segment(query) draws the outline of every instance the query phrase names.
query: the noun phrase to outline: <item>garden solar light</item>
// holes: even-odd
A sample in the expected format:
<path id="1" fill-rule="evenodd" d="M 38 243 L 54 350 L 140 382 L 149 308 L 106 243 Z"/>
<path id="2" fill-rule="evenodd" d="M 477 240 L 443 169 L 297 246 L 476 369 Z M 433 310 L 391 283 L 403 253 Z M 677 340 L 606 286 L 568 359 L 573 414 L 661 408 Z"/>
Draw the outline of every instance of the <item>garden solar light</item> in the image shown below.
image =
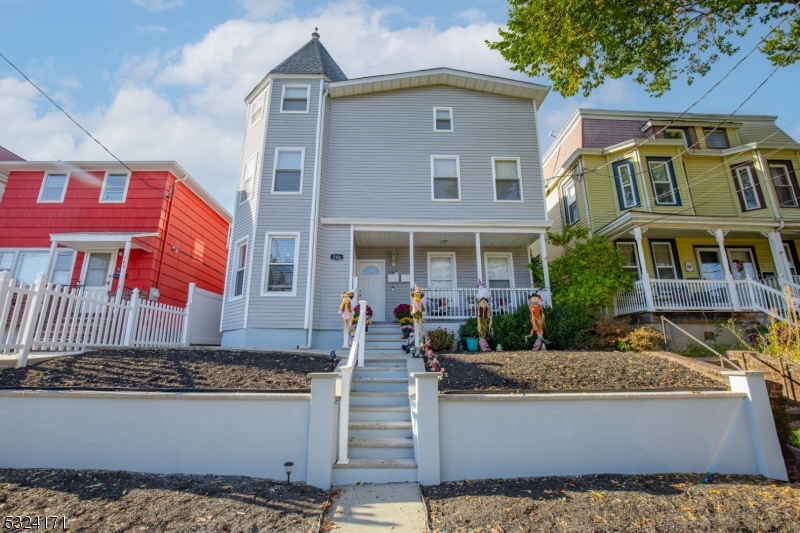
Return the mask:
<path id="1" fill-rule="evenodd" d="M 284 464 L 287 476 L 287 485 L 291 484 L 290 483 L 290 477 L 294 463 L 290 461 Z"/>

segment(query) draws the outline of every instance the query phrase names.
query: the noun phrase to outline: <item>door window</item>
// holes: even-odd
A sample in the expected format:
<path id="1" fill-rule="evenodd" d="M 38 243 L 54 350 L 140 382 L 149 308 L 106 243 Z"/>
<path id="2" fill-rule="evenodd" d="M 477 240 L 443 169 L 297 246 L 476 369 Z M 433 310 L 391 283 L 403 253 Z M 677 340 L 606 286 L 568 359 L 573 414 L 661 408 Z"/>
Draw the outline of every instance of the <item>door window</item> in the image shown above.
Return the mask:
<path id="1" fill-rule="evenodd" d="M 619 252 L 623 259 L 623 263 L 625 270 L 629 272 L 637 282 L 640 278 L 640 275 L 638 261 L 638 256 L 635 243 L 623 242 L 618 242 L 616 245 Z"/>
<path id="2" fill-rule="evenodd" d="M 734 279 L 745 279 L 749 277 L 752 279 L 758 279 L 757 272 L 751 249 L 728 249 L 728 253 L 731 271 Z"/>
<path id="3" fill-rule="evenodd" d="M 786 260 L 788 264 L 790 271 L 791 276 L 797 276 L 797 265 L 795 265 L 792 253 L 789 245 L 785 243 L 783 245 Z"/>
<path id="4" fill-rule="evenodd" d="M 697 252 L 698 258 L 698 262 L 700 265 L 700 272 L 702 279 L 709 280 L 724 280 L 724 275 L 718 251 L 717 249 L 699 249 Z"/>
<path id="5" fill-rule="evenodd" d="M 666 242 L 660 243 L 652 241 L 651 245 L 653 253 L 654 263 L 657 279 L 678 279 L 671 243 Z"/>
<path id="6" fill-rule="evenodd" d="M 84 280 L 84 285 L 91 287 L 101 287 L 106 285 L 110 261 L 111 261 L 111 253 L 90 253 Z"/>

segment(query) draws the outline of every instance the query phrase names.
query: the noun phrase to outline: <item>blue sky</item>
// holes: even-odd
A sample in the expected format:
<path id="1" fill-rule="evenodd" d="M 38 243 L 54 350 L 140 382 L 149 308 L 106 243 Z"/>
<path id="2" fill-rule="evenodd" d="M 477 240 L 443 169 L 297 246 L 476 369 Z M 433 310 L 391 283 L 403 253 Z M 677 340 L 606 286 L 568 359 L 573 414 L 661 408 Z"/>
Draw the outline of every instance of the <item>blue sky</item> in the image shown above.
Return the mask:
<path id="1" fill-rule="evenodd" d="M 508 12 L 504 0 L 442 0 L 436 1 L 344 0 L 324 2 L 293 0 L 80 0 L 0 0 L 0 49 L 122 159 L 177 160 L 225 205 L 232 206 L 238 173 L 245 110 L 242 99 L 262 76 L 309 39 L 314 27 L 319 25 L 322 41 L 349 77 L 444 66 L 521 79 L 525 77 L 510 71 L 501 56 L 485 47 L 484 39 L 494 39 Z M 0 61 L 0 144 L 30 160 L 108 159 L 106 155 Z M 577 107 L 682 111 L 723 75 L 738 58 L 723 60 L 708 76 L 689 86 L 679 79 L 670 94 L 654 99 L 629 80 L 611 80 L 589 97 L 566 98 L 550 93 L 540 113 L 543 151 L 549 146 L 548 132 L 558 132 Z M 796 139 L 800 136 L 800 114 L 796 85 L 800 82 L 800 64 L 779 71 L 739 112 L 779 115 L 779 121 Z M 756 53 L 693 111 L 729 114 L 768 75 L 772 68 Z M 748 51 L 765 30 L 757 27 L 739 45 Z"/>

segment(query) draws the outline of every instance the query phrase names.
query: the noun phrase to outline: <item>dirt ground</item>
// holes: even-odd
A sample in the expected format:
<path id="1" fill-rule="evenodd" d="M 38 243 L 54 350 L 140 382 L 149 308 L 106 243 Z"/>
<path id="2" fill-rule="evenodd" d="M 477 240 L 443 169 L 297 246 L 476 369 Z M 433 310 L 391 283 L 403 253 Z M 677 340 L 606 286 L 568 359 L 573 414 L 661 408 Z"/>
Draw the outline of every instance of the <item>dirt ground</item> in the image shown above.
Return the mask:
<path id="1" fill-rule="evenodd" d="M 0 519 L 11 517 L 41 517 L 38 529 L 44 530 L 43 516 L 48 516 L 48 530 L 53 530 L 52 517 L 58 517 L 59 526 L 54 530 L 62 532 L 62 517 L 67 517 L 67 531 L 96 533 L 129 531 L 162 533 L 242 533 L 267 532 L 316 533 L 320 515 L 327 500 L 327 492 L 302 484 L 287 485 L 267 480 L 245 477 L 223 476 L 160 475 L 86 470 L 0 469 Z"/>
<path id="2" fill-rule="evenodd" d="M 73 356 L 63 356 L 21 369 L 0 370 L 0 387 L 80 387 L 156 389 L 160 388 L 191 389 L 287 390 L 310 388 L 309 372 L 333 372 L 334 366 L 327 357 L 289 353 L 202 349 L 132 349 L 128 350 L 99 350 Z"/>
<path id="3" fill-rule="evenodd" d="M 657 356 L 643 353 L 613 352 L 522 351 L 518 352 L 491 352 L 472 354 L 437 354 L 438 359 L 446 374 L 439 386 L 440 391 L 473 390 L 622 390 L 704 388 L 726 388 L 724 383 L 702 374 L 682 365 Z"/>
<path id="4" fill-rule="evenodd" d="M 760 477 L 715 475 L 708 479 L 700 475 L 661 475 L 639 476 L 599 475 L 578 477 L 555 477 L 447 483 L 422 489 L 428 504 L 432 528 L 435 533 L 458 533 L 567 532 L 574 533 L 625 532 L 629 531 L 669 533 L 702 532 L 800 532 L 800 485 L 775 482 Z"/>

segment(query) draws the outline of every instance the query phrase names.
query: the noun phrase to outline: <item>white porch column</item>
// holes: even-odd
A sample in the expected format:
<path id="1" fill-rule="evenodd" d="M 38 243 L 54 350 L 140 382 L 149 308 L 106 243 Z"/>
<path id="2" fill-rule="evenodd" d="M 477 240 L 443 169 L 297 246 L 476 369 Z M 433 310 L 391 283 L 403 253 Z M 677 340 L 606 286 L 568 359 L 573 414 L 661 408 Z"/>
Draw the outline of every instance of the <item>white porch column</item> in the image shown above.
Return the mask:
<path id="1" fill-rule="evenodd" d="M 44 275 L 45 283 L 49 283 L 54 265 L 58 244 L 57 242 L 52 242 L 49 252 L 47 263 L 45 269 L 43 273 Z M 70 271 L 70 278 L 72 274 Z"/>
<path id="2" fill-rule="evenodd" d="M 354 244 L 354 226 L 351 224 L 350 228 L 349 269 L 349 277 L 348 281 L 349 291 L 354 292 L 356 289 L 354 282 L 355 259 Z"/>
<path id="3" fill-rule="evenodd" d="M 410 279 L 410 288 L 413 290 L 415 284 L 414 255 L 414 232 L 409 232 L 409 259 L 410 265 L 409 269 Z"/>
<path id="4" fill-rule="evenodd" d="M 775 231 L 765 232 L 762 234 L 767 238 L 776 268 L 776 274 L 779 280 L 780 285 L 783 286 L 789 283 L 793 283 L 791 272 L 781 237 L 779 232 L 776 229 Z"/>
<path id="5" fill-rule="evenodd" d="M 642 242 L 642 231 L 640 227 L 636 226 L 632 230 L 636 243 L 637 253 L 637 257 L 639 265 L 641 280 L 643 283 L 646 303 L 648 311 L 654 311 L 654 302 L 651 284 L 649 274 L 646 267 L 646 262 Z"/>
<path id="6" fill-rule="evenodd" d="M 549 268 L 547 256 L 546 241 L 546 233 L 543 232 L 539 234 L 540 248 L 540 255 L 543 273 L 543 281 L 544 285 L 543 290 L 543 299 L 546 305 L 552 305 L 552 299 L 550 285 Z"/>
<path id="7" fill-rule="evenodd" d="M 740 311 L 740 305 L 738 295 L 728 260 L 724 244 L 724 238 L 727 233 L 729 233 L 719 229 L 713 231 L 718 245 L 720 258 L 723 268 L 725 278 L 728 283 L 731 296 L 731 301 L 734 311 Z"/>
<path id="8" fill-rule="evenodd" d="M 477 268 L 477 276 L 479 281 L 483 281 L 485 285 L 489 282 L 483 279 L 483 269 L 481 253 L 481 244 L 480 233 L 475 233 L 476 262 Z"/>
<path id="9" fill-rule="evenodd" d="M 118 303 L 121 301 L 128 264 L 130 251 L 131 247 L 131 242 L 132 241 L 128 240 L 125 245 L 122 262 L 120 269 L 120 273 L 118 281 L 118 285 L 115 298 L 115 302 Z"/>

